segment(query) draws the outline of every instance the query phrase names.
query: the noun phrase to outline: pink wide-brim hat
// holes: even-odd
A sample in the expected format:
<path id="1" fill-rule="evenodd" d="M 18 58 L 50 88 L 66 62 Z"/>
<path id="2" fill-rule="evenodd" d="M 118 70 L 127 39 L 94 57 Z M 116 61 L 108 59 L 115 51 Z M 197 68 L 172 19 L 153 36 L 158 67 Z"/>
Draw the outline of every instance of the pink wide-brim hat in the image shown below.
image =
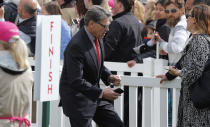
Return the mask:
<path id="1" fill-rule="evenodd" d="M 13 23 L 6 21 L 0 21 L 0 40 L 6 42 L 11 43 L 15 41 L 12 41 L 12 37 L 19 37 L 20 35 L 20 33 L 18 27 Z"/>

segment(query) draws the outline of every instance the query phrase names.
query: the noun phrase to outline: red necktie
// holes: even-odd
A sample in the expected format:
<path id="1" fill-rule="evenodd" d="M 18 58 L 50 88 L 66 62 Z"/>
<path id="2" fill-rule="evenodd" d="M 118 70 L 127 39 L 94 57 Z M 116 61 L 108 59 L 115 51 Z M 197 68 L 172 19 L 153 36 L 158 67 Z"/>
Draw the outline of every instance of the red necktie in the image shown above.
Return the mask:
<path id="1" fill-rule="evenodd" d="M 98 39 L 95 40 L 96 52 L 97 56 L 99 65 L 100 65 L 100 57 L 99 48 L 99 44 Z"/>

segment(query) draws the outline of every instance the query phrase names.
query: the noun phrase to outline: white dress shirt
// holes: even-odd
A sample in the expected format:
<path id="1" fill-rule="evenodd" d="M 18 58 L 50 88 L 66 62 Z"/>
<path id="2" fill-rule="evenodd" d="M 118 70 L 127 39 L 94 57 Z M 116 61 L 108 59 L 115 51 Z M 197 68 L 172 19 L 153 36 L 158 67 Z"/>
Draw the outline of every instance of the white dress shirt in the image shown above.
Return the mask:
<path id="1" fill-rule="evenodd" d="M 163 40 L 161 40 L 160 45 L 160 49 L 164 50 L 167 54 L 168 52 L 169 61 L 169 65 L 175 65 L 181 57 L 182 55 L 182 53 L 181 53 L 185 47 L 187 43 L 187 39 L 189 38 L 190 32 L 189 32 L 186 30 L 187 24 L 185 15 L 182 15 L 179 22 L 177 23 L 175 27 L 171 28 L 171 31 L 169 37 L 168 42 L 166 42 Z"/>

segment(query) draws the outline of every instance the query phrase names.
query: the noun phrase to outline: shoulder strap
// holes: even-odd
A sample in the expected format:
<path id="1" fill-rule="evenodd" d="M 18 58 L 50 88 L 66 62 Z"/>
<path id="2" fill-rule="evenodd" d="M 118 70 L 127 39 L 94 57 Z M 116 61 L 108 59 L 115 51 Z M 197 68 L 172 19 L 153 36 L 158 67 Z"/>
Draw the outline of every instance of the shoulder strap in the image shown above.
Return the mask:
<path id="1" fill-rule="evenodd" d="M 204 71 L 209 71 L 210 69 L 210 54 L 209 52 L 209 56 L 207 61 L 205 65 Z M 208 41 L 209 49 L 210 51 L 210 39 L 209 35 L 203 35 L 204 38 Z M 209 39 L 208 40 L 208 38 L 209 38 Z"/>

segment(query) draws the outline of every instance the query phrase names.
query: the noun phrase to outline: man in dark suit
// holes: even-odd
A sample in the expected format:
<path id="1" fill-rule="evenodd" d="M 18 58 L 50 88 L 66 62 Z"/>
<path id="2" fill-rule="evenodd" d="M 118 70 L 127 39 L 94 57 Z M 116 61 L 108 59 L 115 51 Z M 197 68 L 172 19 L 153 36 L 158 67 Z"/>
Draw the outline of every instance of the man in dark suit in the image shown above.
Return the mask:
<path id="1" fill-rule="evenodd" d="M 60 90 L 61 104 L 63 108 L 64 114 L 68 116 L 70 120 L 71 127 L 91 127 L 91 121 L 93 120 L 101 127 L 122 127 L 123 124 L 118 115 L 114 112 L 113 105 L 108 101 L 112 101 L 118 98 L 119 94 L 113 91 L 113 88 L 108 87 L 102 90 L 99 86 L 99 80 L 101 79 L 108 86 L 110 81 L 115 85 L 119 85 L 120 81 L 119 76 L 113 75 L 110 73 L 104 65 L 104 52 L 102 40 L 101 40 L 109 29 L 110 19 L 111 14 L 103 8 L 99 6 L 95 5 L 90 9 L 88 10 L 84 18 L 85 23 L 85 27 L 81 28 L 79 32 L 73 37 L 66 49 L 64 55 L 64 64 L 62 73 L 60 81 Z"/>

